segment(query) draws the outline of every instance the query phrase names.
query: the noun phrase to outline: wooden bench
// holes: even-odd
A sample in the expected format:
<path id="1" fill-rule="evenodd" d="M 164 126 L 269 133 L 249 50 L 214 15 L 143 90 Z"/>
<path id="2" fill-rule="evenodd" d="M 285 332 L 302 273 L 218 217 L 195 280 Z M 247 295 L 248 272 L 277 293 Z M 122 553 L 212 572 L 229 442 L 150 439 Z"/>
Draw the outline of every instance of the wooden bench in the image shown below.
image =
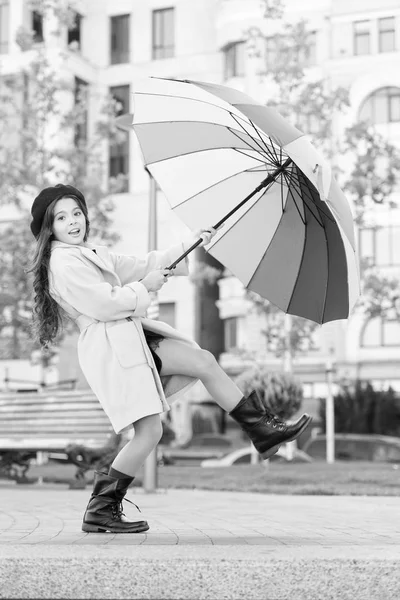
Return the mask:
<path id="1" fill-rule="evenodd" d="M 85 473 L 92 468 L 103 468 L 109 465 L 117 454 L 121 444 L 121 435 L 115 434 L 107 417 L 93 392 L 71 391 L 46 392 L 15 394 L 9 393 L 0 394 L 0 473 L 21 483 L 31 482 L 27 476 L 31 461 L 43 452 L 48 453 L 49 457 L 65 459 L 78 467 L 75 477 L 76 481 L 71 487 L 85 487 Z"/>

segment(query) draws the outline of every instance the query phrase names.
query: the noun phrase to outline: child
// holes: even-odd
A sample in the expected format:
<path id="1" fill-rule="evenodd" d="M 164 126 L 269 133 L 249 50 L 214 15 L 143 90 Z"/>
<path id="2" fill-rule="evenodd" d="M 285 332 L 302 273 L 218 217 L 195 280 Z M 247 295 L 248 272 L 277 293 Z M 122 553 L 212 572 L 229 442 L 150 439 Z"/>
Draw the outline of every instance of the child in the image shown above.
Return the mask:
<path id="1" fill-rule="evenodd" d="M 234 418 L 248 435 L 261 455 L 266 458 L 277 452 L 281 444 L 297 437 L 312 419 L 305 414 L 295 423 L 288 425 L 269 412 L 254 392 L 245 399 L 235 384 L 220 367 L 213 355 L 165 323 L 144 318 L 150 302 L 149 292 L 157 292 L 173 275 L 188 275 L 187 260 L 180 261 L 172 273 L 166 268 L 201 236 L 203 247 L 216 233 L 212 228 L 199 230 L 191 240 L 163 251 L 152 251 L 142 258 L 114 254 L 103 246 L 88 244 L 89 222 L 85 198 L 79 190 L 69 185 L 59 184 L 42 190 L 33 202 L 31 230 L 37 241 L 31 270 L 34 274 L 34 321 L 37 337 L 44 347 L 53 342 L 61 328 L 62 316 L 66 314 L 79 327 L 78 356 L 83 373 L 117 433 L 134 426 L 134 436 L 117 455 L 108 473 L 95 472 L 93 491 L 83 518 L 82 530 L 88 532 L 132 533 L 146 531 L 150 526 L 139 514 L 138 519 L 129 521 L 122 512 L 122 501 L 139 468 L 158 443 L 162 434 L 160 414 L 169 409 L 168 403 L 200 379 L 215 401 Z"/>

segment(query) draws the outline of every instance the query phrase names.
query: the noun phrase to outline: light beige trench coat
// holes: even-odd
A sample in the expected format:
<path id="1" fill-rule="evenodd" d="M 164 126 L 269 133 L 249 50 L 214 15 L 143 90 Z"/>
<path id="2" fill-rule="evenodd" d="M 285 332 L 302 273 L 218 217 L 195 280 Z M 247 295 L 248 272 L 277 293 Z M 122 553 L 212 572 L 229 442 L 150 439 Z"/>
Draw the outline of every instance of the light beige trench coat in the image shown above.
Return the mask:
<path id="1" fill-rule="evenodd" d="M 196 343 L 165 323 L 144 318 L 151 299 L 146 287 L 138 281 L 152 270 L 166 267 L 185 251 L 187 245 L 180 244 L 165 251 L 152 251 L 142 259 L 112 253 L 105 246 L 73 245 L 52 241 L 49 269 L 49 286 L 51 295 L 77 325 L 80 330 L 78 342 L 78 357 L 81 368 L 89 384 L 109 418 L 116 433 L 126 429 L 140 418 L 169 410 L 169 403 L 195 384 L 198 379 L 177 375 L 160 378 L 144 336 L 143 327 L 194 347 L 199 347 Z M 188 275 L 187 260 L 178 263 L 174 275 Z"/>

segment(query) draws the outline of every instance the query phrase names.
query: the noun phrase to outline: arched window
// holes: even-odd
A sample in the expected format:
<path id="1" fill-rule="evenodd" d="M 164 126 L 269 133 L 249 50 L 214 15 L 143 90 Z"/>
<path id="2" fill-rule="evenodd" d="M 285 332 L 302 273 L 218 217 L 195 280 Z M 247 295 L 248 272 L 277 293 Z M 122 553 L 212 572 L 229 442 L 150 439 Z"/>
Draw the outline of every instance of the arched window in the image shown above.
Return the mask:
<path id="1" fill-rule="evenodd" d="M 227 45 L 222 49 L 224 57 L 224 79 L 226 80 L 233 77 L 243 77 L 245 74 L 245 41 L 238 41 Z"/>
<path id="2" fill-rule="evenodd" d="M 400 122 L 400 88 L 396 87 L 385 87 L 376 91 L 367 98 L 361 107 L 359 114 L 359 120 L 367 121 L 374 124 Z"/>
<path id="3" fill-rule="evenodd" d="M 366 348 L 389 347 L 400 346 L 400 322 L 396 320 L 385 320 L 380 317 L 375 317 L 366 322 L 361 333 L 360 345 L 362 348 Z"/>

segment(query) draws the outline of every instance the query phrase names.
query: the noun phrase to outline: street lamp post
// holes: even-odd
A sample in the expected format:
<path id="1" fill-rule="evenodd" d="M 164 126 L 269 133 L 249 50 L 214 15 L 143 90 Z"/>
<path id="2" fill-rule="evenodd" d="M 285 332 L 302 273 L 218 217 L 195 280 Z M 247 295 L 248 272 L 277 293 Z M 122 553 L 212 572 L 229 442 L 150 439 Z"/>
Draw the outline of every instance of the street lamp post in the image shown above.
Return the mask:
<path id="1" fill-rule="evenodd" d="M 334 414 L 333 384 L 333 364 L 332 359 L 330 356 L 327 360 L 326 365 L 327 393 L 325 410 L 326 432 L 326 458 L 328 464 L 333 464 L 335 461 L 335 447 Z"/>
<path id="2" fill-rule="evenodd" d="M 149 212 L 148 231 L 148 252 L 157 249 L 157 193 L 155 179 L 150 174 Z M 149 455 L 145 461 L 144 466 L 144 476 L 143 487 L 146 492 L 155 492 L 157 488 L 157 446 Z M 157 305 L 158 299 L 157 292 L 152 292 L 152 302 L 153 308 Z M 156 313 L 153 310 L 153 319 Z"/>

